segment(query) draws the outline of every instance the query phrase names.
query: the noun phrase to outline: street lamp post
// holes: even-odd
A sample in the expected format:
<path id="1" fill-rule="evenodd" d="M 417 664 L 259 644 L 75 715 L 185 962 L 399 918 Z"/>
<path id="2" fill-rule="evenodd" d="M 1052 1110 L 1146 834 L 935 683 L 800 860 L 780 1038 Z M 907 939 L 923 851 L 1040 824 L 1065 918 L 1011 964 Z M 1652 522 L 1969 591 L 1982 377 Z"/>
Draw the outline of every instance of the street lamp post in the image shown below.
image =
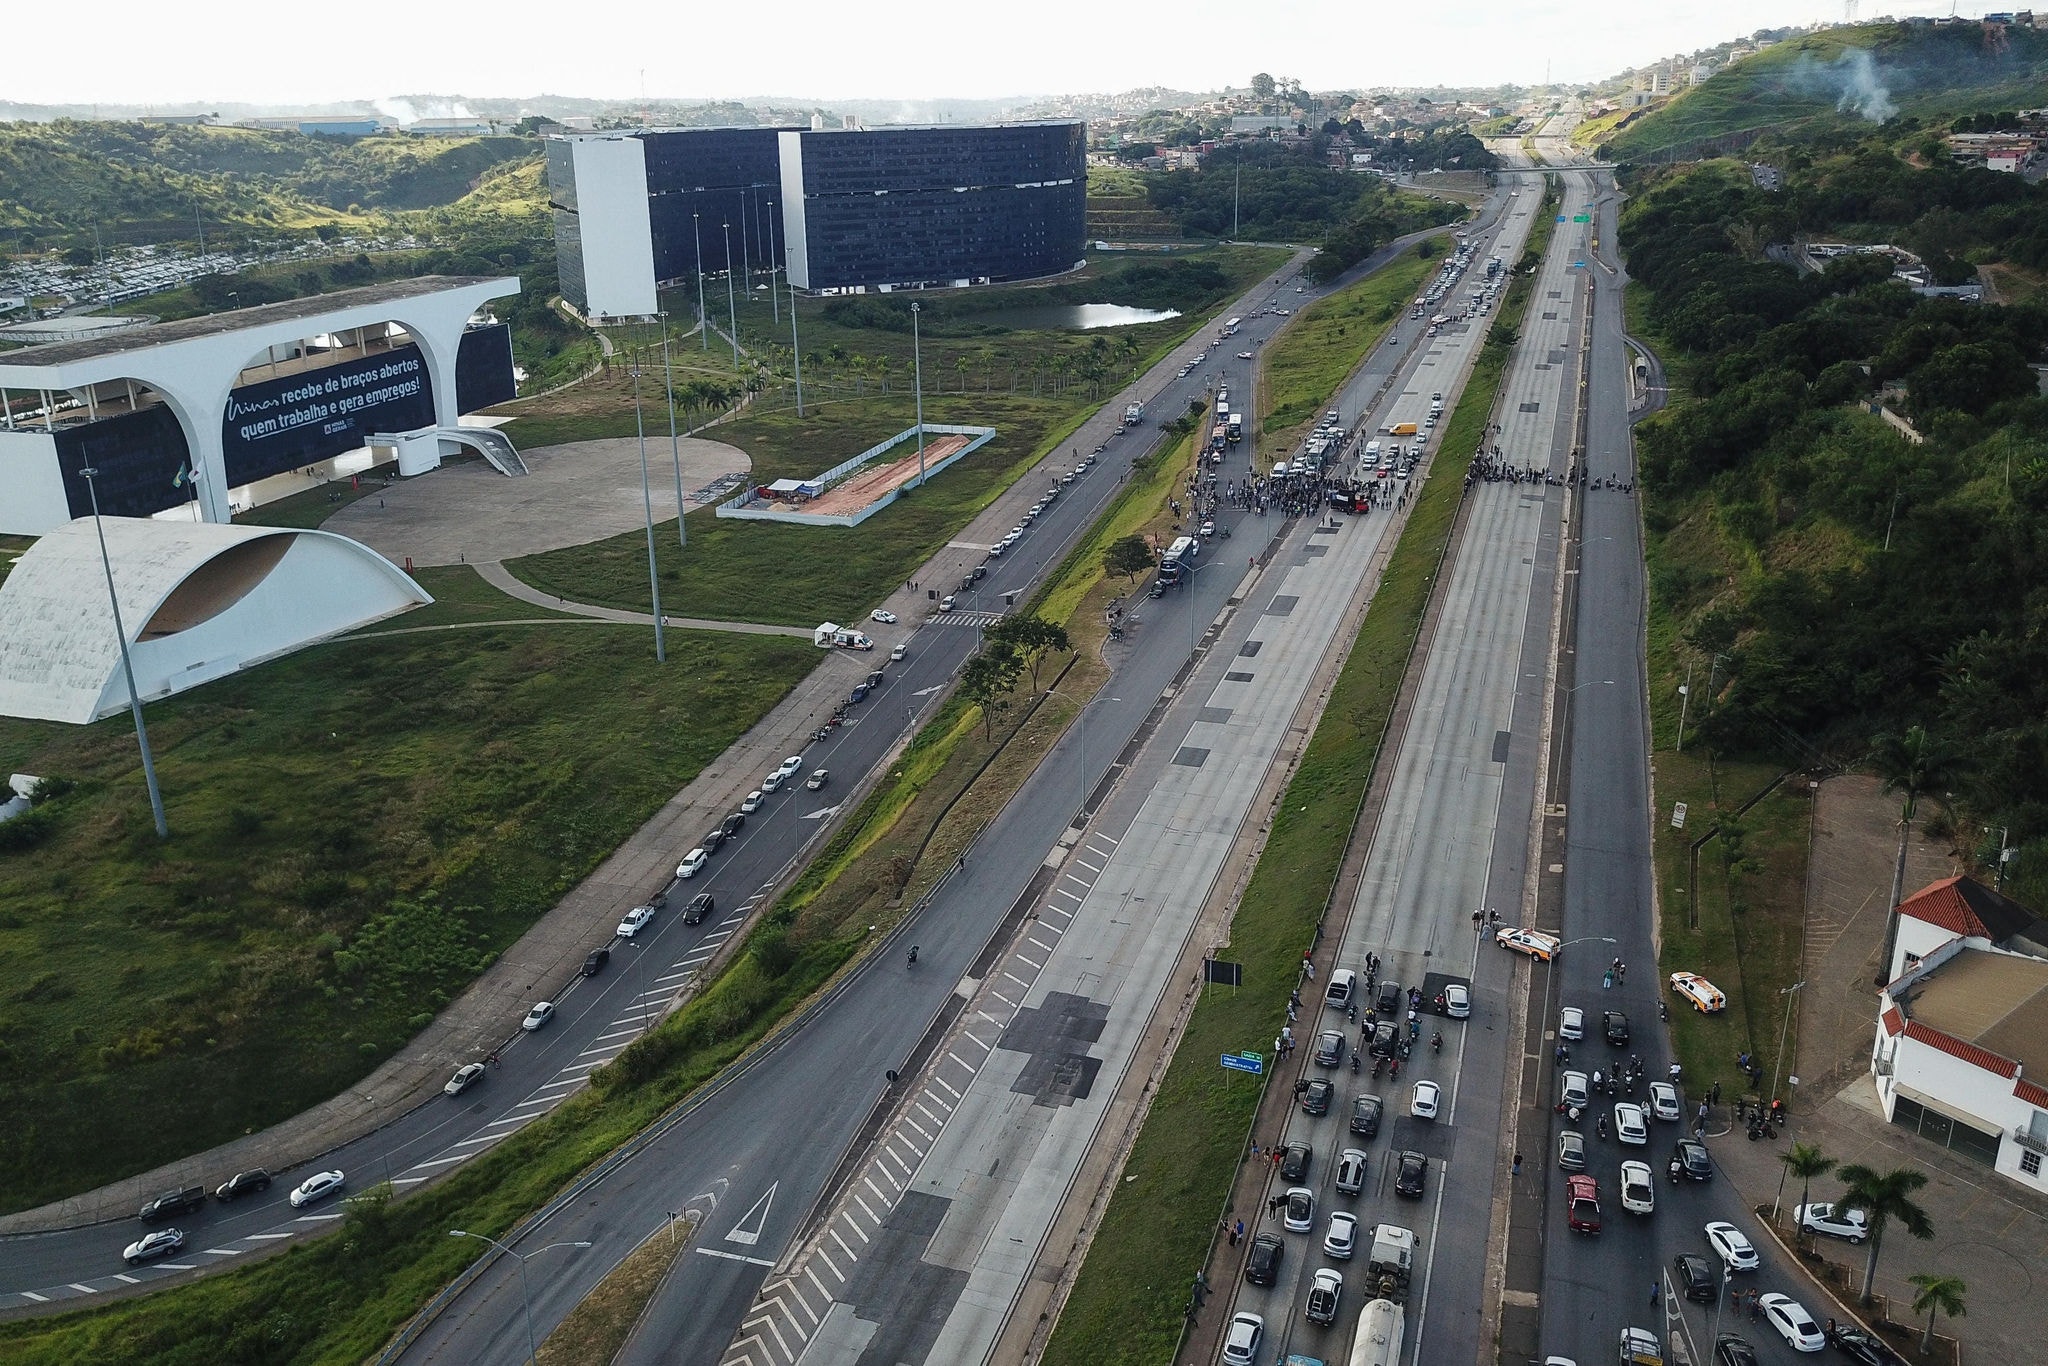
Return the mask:
<path id="1" fill-rule="evenodd" d="M 914 301 L 910 305 L 913 321 L 914 388 L 916 396 L 916 410 L 919 468 L 918 486 L 921 487 L 925 480 L 925 434 L 922 407 L 921 370 L 921 354 L 919 316 L 921 312 L 921 304 Z"/>
<path id="2" fill-rule="evenodd" d="M 654 533 L 652 524 L 650 480 L 644 433 L 640 392 L 640 366 L 636 363 L 629 366 L 629 374 L 633 382 L 636 421 L 643 486 L 643 503 L 649 564 L 651 601 L 658 663 L 665 663 L 665 641 L 663 617 L 660 603 Z"/>
<path id="3" fill-rule="evenodd" d="M 803 405 L 800 346 L 798 337 L 797 308 L 794 286 L 790 279 L 785 265 L 784 284 L 789 294 L 788 298 L 792 338 L 792 356 L 797 416 L 803 417 Z"/>
<path id="4" fill-rule="evenodd" d="M 488 1236 L 459 1229 L 451 1229 L 448 1236 L 477 1239 L 488 1243 L 499 1251 L 515 1257 L 519 1262 L 527 1334 L 529 1341 L 529 1366 L 534 1366 L 537 1361 L 537 1348 L 526 1269 L 527 1261 L 557 1247 L 588 1248 L 593 1245 L 588 1240 L 550 1244 L 532 1253 L 522 1254 Z"/>
<path id="5" fill-rule="evenodd" d="M 155 771 L 132 665 L 132 660 L 119 607 L 96 491 L 97 468 L 86 466 L 79 471 L 87 484 L 109 593 L 110 604 L 124 671 L 156 833 L 160 840 L 168 838 L 166 814 Z"/>
<path id="6" fill-rule="evenodd" d="M 701 349 L 708 351 L 708 316 L 705 301 L 703 275 L 701 257 L 701 235 L 699 225 L 699 213 L 694 211 L 692 215 L 697 285 L 697 309 L 699 317 L 699 328 L 702 340 Z"/>
<path id="7" fill-rule="evenodd" d="M 736 304 L 734 296 L 734 284 L 730 248 L 730 222 L 722 224 L 724 234 L 728 291 L 730 339 L 733 353 L 733 363 L 736 371 L 740 365 L 737 337 Z"/>
<path id="8" fill-rule="evenodd" d="M 1806 982 L 1801 980 L 1782 990 L 1778 993 L 1785 997 L 1785 1009 L 1782 1020 L 1780 1044 L 1774 1064 L 1771 1097 L 1775 1101 L 1778 1096 L 1778 1082 L 1784 1071 L 1784 1051 L 1789 1030 L 1789 1019 L 1794 998 L 1797 992 L 1803 988 Z"/>
<path id="9" fill-rule="evenodd" d="M 669 333 L 665 310 L 659 314 L 663 331 L 662 344 L 665 389 L 668 400 L 668 413 L 671 437 L 678 521 L 679 547 L 686 547 L 687 541 L 684 517 L 685 512 L 680 467 L 680 453 L 671 362 Z"/>

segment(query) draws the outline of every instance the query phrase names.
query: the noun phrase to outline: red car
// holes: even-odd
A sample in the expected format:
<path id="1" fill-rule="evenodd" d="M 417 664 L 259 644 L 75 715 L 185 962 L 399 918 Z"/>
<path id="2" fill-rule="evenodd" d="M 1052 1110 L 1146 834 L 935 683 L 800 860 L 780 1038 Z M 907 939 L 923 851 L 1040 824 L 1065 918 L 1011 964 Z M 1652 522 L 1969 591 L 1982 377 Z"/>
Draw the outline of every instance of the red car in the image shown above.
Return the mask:
<path id="1" fill-rule="evenodd" d="M 1601 1222 L 1597 1183 L 1594 1177 L 1584 1174 L 1575 1174 L 1567 1177 L 1568 1197 L 1568 1226 L 1572 1231 L 1596 1234 L 1600 1232 Z"/>

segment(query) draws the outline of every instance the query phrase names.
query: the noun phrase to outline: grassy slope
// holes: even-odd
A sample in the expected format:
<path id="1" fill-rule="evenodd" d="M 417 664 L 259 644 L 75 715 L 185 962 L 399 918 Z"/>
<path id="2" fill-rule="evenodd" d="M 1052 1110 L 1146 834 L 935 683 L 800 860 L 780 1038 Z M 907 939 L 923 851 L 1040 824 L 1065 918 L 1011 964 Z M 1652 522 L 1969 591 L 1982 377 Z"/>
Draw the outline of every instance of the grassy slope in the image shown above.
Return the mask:
<path id="1" fill-rule="evenodd" d="M 1379 745 L 1461 497 L 1462 477 L 1491 413 L 1507 353 L 1488 347 L 1453 414 L 1434 464 L 1293 780 L 1289 784 L 1232 928 L 1231 956 L 1244 963 L 1246 989 L 1203 1000 L 1191 1017 L 1044 1356 L 1049 1366 L 1089 1363 L 1146 1363 L 1167 1360 L 1180 1332 L 1188 1285 L 1205 1260 L 1243 1153 L 1260 1093 L 1257 1085 L 1213 1062 L 1221 1053 L 1264 1047 L 1283 1020 L 1299 954 L 1328 903 L 1359 802 L 1379 756 Z M 1518 327 L 1530 286 L 1525 276 L 1511 291 L 1500 321 Z"/>
<path id="2" fill-rule="evenodd" d="M 1769 130 L 1782 134 L 1864 125 L 1854 114 L 1836 111 L 1841 82 L 1832 75 L 1846 48 L 1867 49 L 1878 63 L 1879 76 L 1903 113 L 1938 122 L 1961 112 L 2036 107 L 2048 102 L 2048 35 L 2017 29 L 2008 34 L 2009 52 L 1987 51 L 1980 28 L 1972 24 L 1939 30 L 1873 24 L 1851 29 L 1834 29 L 1780 43 L 1742 60 L 1628 126 L 1602 150 L 1620 159 L 1642 160 L 1732 134 Z"/>
<path id="3" fill-rule="evenodd" d="M 78 781 L 52 842 L 0 861 L 0 976 L 13 983 L 4 1006 L 4 1108 L 18 1118 L 0 1133 L 0 1205 L 19 1208 L 199 1150 L 327 1099 L 394 1049 L 816 663 L 805 642 L 762 637 L 692 636 L 657 673 L 644 634 L 627 628 L 565 626 L 431 633 L 318 647 L 152 706 L 149 721 L 173 839 L 161 846 L 151 834 L 131 731 L 125 716 L 82 728 L 14 721 L 0 722 L 0 766 Z M 401 907 L 433 892 L 442 909 L 409 914 Z M 489 601 L 451 577 L 451 597 Z M 150 1115 L 148 1124 L 109 1124 L 122 1115 Z M 390 913 L 381 930 L 366 935 L 365 920 Z"/>
<path id="4" fill-rule="evenodd" d="M 1372 347 L 1378 345 L 1432 271 L 1448 240 L 1431 238 L 1426 257 L 1408 251 L 1381 270 L 1301 311 L 1267 350 L 1260 372 L 1261 437 L 1277 437 L 1272 449 L 1286 449 L 1291 443 L 1295 429 L 1313 420 L 1340 383 Z"/>

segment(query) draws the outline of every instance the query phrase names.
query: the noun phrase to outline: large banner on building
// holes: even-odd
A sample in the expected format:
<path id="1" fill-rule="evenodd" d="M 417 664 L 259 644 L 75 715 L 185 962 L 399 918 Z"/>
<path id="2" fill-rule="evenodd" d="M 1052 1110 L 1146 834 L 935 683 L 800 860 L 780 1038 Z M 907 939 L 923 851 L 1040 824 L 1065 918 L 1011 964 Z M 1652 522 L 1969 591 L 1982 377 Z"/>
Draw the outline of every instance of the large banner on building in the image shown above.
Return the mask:
<path id="1" fill-rule="evenodd" d="M 420 349 L 412 344 L 307 372 L 232 390 L 223 420 L 223 445 L 227 483 L 232 488 L 331 458 L 362 446 L 370 433 L 402 431 L 433 425 L 435 418 L 431 384 Z"/>

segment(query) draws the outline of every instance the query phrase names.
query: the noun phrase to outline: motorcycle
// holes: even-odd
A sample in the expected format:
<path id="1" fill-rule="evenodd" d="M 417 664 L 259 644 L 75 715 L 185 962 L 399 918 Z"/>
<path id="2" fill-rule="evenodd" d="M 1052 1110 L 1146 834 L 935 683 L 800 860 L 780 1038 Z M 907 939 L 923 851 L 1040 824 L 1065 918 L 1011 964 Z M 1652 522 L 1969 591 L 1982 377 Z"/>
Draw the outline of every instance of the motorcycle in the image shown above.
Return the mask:
<path id="1" fill-rule="evenodd" d="M 1431 1046 L 1433 1052 L 1440 1052 L 1443 1040 L 1440 1032 L 1433 1033 Z"/>
<path id="2" fill-rule="evenodd" d="M 1355 1000 L 1348 1004 L 1347 1009 L 1347 1016 L 1350 1023 L 1356 1024 L 1358 1021 L 1358 1009 Z"/>
<path id="3" fill-rule="evenodd" d="M 1681 1174 L 1681 1164 L 1677 1158 L 1673 1158 L 1668 1165 L 1669 1178 L 1672 1184 L 1678 1184 Z"/>
<path id="4" fill-rule="evenodd" d="M 1386 1059 L 1377 1057 L 1376 1056 L 1372 1073 L 1373 1078 L 1376 1080 L 1382 1075 Z"/>
<path id="5" fill-rule="evenodd" d="M 1360 1072 L 1361 1068 L 1361 1063 L 1356 1051 L 1351 1055 L 1351 1070 L 1356 1074 Z"/>
<path id="6" fill-rule="evenodd" d="M 1659 1001 L 1659 1009 L 1660 1021 L 1669 1022 L 1668 1003 Z"/>
<path id="7" fill-rule="evenodd" d="M 910 949 L 908 955 L 908 965 L 913 966 L 917 963 L 919 955 L 919 946 L 913 945 Z"/>
<path id="8" fill-rule="evenodd" d="M 1596 1133 L 1599 1139 L 1604 1141 L 1608 1135 L 1608 1128 L 1606 1115 L 1598 1116 L 1596 1123 Z"/>

